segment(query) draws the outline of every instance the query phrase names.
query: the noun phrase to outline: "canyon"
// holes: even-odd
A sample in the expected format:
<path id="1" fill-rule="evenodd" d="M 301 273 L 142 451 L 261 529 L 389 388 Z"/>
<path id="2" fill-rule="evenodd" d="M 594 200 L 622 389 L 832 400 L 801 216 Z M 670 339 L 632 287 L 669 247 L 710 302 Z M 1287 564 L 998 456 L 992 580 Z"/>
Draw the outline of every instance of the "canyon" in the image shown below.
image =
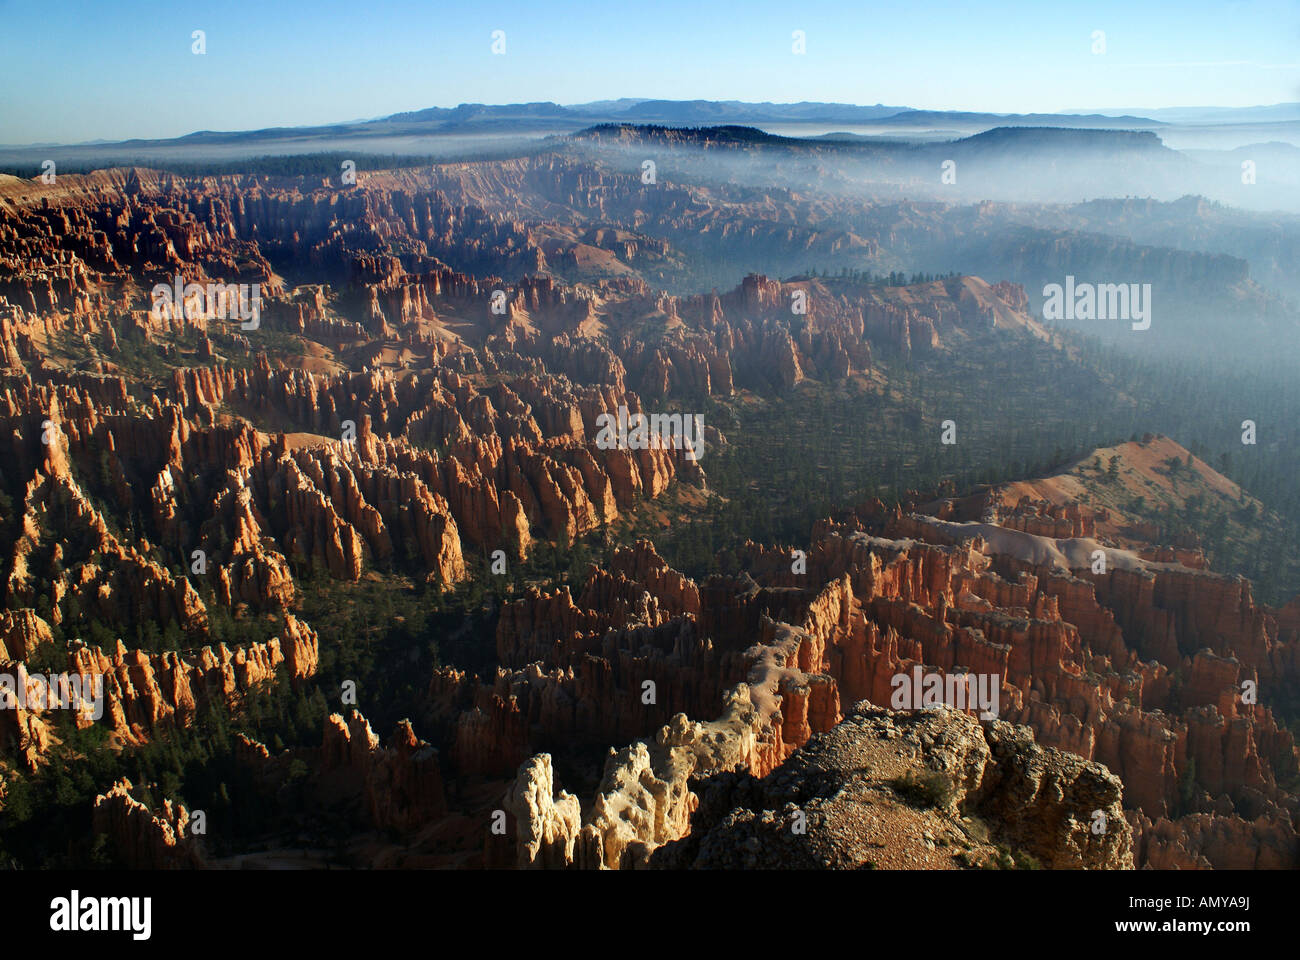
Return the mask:
<path id="1" fill-rule="evenodd" d="M 1271 508 L 1167 435 L 1134 436 L 1043 473 L 988 483 L 951 466 L 941 488 L 845 502 L 791 543 L 737 538 L 696 577 L 670 563 L 661 541 L 719 501 L 731 449 L 768 442 L 745 411 L 833 386 L 864 396 L 933 435 L 960 393 L 906 394 L 914 370 L 948 369 L 958 386 L 989 356 L 1040 352 L 1092 377 L 1083 346 L 1040 318 L 1023 283 L 952 272 L 907 279 L 780 269 L 790 263 L 875 262 L 928 236 L 948 249 L 980 245 L 980 234 L 921 206 L 865 204 L 723 184 L 658 184 L 566 153 L 366 172 L 354 186 L 303 175 L 184 176 L 139 167 L 0 184 L 0 670 L 102 676 L 103 717 L 34 698 L 0 714 L 0 807 L 93 752 L 113 768 L 82 811 L 120 866 L 143 869 L 295 865 L 560 869 L 865 868 L 1241 869 L 1300 866 L 1300 765 L 1292 731 L 1300 669 L 1300 598 L 1271 606 L 1241 574 L 1211 569 L 1215 544 L 1167 521 L 1191 502 L 1240 513 L 1221 536 L 1263 550 L 1254 526 Z M 890 710 L 893 677 L 994 677 L 999 710 Z M 128 764 L 220 730 L 220 784 L 188 772 L 183 801 Z M 601 426 L 618 412 L 696 416 L 705 455 L 669 443 L 601 444 Z M 245 283 L 261 291 L 259 324 L 213 318 L 204 291 L 158 311 L 148 291 L 179 276 L 187 283 Z M 271 822 L 194 834 L 195 811 L 215 820 L 216 800 L 343 824 L 336 851 Z M 1151 267 L 1160 281 L 1245 286 L 1239 262 L 1163 251 Z M 387 663 L 366 646 L 380 634 L 409 644 Z"/>

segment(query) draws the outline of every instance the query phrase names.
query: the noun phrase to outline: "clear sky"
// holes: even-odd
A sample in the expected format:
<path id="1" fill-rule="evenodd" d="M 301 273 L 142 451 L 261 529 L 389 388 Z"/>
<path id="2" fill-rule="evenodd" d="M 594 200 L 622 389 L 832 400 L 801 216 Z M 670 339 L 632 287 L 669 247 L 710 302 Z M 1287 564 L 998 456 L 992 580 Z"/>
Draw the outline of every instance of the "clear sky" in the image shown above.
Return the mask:
<path id="1" fill-rule="evenodd" d="M 1026 112 L 1092 107 L 1240 106 L 1300 100 L 1300 3 L 1295 0 L 1134 0 L 1073 3 L 1048 0 L 1003 3 L 851 0 L 723 3 L 706 0 L 557 0 L 550 2 L 355 0 L 185 2 L 181 0 L 0 0 L 0 143 L 73 142 L 333 122 L 466 102 L 501 103 L 543 100 L 568 103 L 623 97 L 877 103 L 925 108 Z M 206 30 L 206 55 L 193 55 L 191 32 Z M 506 55 L 491 54 L 493 30 L 506 31 Z M 806 55 L 790 52 L 795 29 L 806 34 Z M 1093 54 L 1093 31 L 1105 31 L 1106 53 Z"/>

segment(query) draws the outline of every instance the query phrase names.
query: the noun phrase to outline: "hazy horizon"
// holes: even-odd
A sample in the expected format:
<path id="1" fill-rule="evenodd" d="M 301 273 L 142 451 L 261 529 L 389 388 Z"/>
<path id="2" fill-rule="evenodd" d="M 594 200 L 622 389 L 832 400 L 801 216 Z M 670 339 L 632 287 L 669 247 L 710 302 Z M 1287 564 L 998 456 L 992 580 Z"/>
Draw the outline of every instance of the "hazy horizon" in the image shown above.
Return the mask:
<path id="1" fill-rule="evenodd" d="M 707 102 L 712 103 L 742 103 L 752 105 L 791 106 L 809 103 L 824 103 L 830 106 L 849 108 L 858 107 L 897 106 L 899 112 L 918 111 L 941 113 L 975 113 L 1006 117 L 1033 115 L 1128 117 L 1159 120 L 1158 114 L 1165 111 L 1207 111 L 1261 110 L 1300 105 L 1298 101 L 1283 101 L 1227 107 L 1203 104 L 1160 107 L 1119 107 L 1073 108 L 1053 110 L 984 110 L 949 107 L 920 107 L 909 104 L 888 104 L 806 100 L 770 101 L 721 100 L 710 98 L 696 97 L 664 101 L 675 103 Z M 464 101 L 453 104 L 430 104 L 420 108 L 380 113 L 371 116 L 343 118 L 316 123 L 290 123 L 269 127 L 250 127 L 225 129 L 198 128 L 166 137 L 102 137 L 72 141 L 0 141 L 0 147 L 71 147 L 130 142 L 181 139 L 200 134 L 236 134 L 279 129 L 288 131 L 308 127 L 324 127 L 376 122 L 398 114 L 431 109 L 453 109 L 464 106 L 506 107 L 537 103 L 550 103 L 565 109 L 585 108 L 595 104 L 623 101 L 646 102 L 662 98 L 629 96 L 603 98 L 583 102 L 561 103 L 554 101 L 515 101 L 507 103 L 486 103 L 479 101 Z M 817 120 L 805 122 L 833 129 L 847 129 L 849 125 Z M 780 123 L 798 123 L 794 121 L 769 122 L 745 121 L 747 125 L 760 126 L 764 129 Z"/>

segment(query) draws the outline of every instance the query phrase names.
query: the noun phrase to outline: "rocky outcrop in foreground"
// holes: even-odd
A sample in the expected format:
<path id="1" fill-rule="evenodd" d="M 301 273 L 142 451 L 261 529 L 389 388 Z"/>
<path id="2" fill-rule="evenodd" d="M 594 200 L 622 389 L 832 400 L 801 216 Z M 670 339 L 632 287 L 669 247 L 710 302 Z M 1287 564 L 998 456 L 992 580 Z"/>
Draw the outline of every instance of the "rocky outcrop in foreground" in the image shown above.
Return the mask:
<path id="1" fill-rule="evenodd" d="M 1132 869 L 1131 833 L 1119 807 L 1123 784 L 1105 768 L 1062 751 L 1037 746 L 1029 729 L 997 721 L 984 722 L 954 711 L 893 712 L 862 703 L 830 732 L 816 736 L 767 777 L 720 774 L 695 787 L 701 802 L 684 837 L 654 850 L 649 865 L 659 868 L 760 869 L 951 869 L 1011 862 L 1057 868 Z"/>

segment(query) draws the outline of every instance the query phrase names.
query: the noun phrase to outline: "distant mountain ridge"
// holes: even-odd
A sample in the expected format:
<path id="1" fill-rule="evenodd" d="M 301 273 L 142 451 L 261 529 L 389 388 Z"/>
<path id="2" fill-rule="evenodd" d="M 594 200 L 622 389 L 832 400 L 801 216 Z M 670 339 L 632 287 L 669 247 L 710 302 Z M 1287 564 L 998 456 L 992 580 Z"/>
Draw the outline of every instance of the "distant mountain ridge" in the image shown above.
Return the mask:
<path id="1" fill-rule="evenodd" d="M 786 103 L 697 100 L 620 100 L 571 105 L 543 102 L 497 105 L 466 103 L 453 108 L 433 108 L 390 115 L 369 123 L 458 123 L 529 119 L 606 119 L 618 122 L 680 124 L 697 123 L 720 124 L 755 123 L 838 123 L 854 124 L 887 122 L 913 126 L 928 125 L 938 122 L 995 123 L 1042 125 L 1153 127 L 1164 124 L 1146 117 L 1124 115 L 1043 113 L 1009 114 L 989 112 L 920 110 L 904 106 L 861 105 L 827 102 Z"/>
<path id="2" fill-rule="evenodd" d="M 1125 108 L 1120 112 L 1147 117 L 1167 123 L 1252 122 L 1283 122 L 1300 120 L 1300 102 L 1283 103 L 1245 107 L 1178 107 L 1156 108 Z M 1059 112 L 1066 115 L 1098 113 L 1095 109 L 1071 109 Z"/>
<path id="3" fill-rule="evenodd" d="M 810 102 L 786 103 L 698 100 L 680 101 L 625 98 L 565 106 L 550 101 L 504 104 L 463 103 L 453 107 L 432 107 L 366 119 L 327 124 L 262 128 L 238 131 L 198 130 L 175 138 L 96 141 L 94 146 L 135 145 L 221 145 L 306 137 L 357 137 L 491 131 L 495 127 L 499 129 L 546 131 L 571 125 L 573 131 L 601 122 L 674 125 L 797 124 L 887 124 L 919 129 L 947 123 L 1030 126 L 1156 128 L 1163 122 L 1140 116 L 1108 116 L 1100 114 L 1003 114 L 988 112 L 920 110 L 903 106 Z M 64 147 L 88 147 L 92 144 L 68 144 Z"/>
<path id="4" fill-rule="evenodd" d="M 729 100 L 673 100 L 642 98 L 617 98 L 570 105 L 546 101 L 501 104 L 462 103 L 454 107 L 433 107 L 334 123 L 238 130 L 200 130 L 172 138 L 131 138 L 68 144 L 0 144 L 8 151 L 44 148 L 81 149 L 139 146 L 236 145 L 281 139 L 401 136 L 512 131 L 522 133 L 572 132 L 599 123 L 684 125 L 796 124 L 885 126 L 933 132 L 951 124 L 970 134 L 972 127 L 1058 127 L 1100 129 L 1155 129 L 1177 124 L 1300 123 L 1300 102 L 1246 107 L 1205 107 L 1108 110 L 1065 110 L 1048 113 L 1002 113 L 987 111 L 936 110 L 878 103 L 871 105 L 816 101 L 782 103 Z"/>

